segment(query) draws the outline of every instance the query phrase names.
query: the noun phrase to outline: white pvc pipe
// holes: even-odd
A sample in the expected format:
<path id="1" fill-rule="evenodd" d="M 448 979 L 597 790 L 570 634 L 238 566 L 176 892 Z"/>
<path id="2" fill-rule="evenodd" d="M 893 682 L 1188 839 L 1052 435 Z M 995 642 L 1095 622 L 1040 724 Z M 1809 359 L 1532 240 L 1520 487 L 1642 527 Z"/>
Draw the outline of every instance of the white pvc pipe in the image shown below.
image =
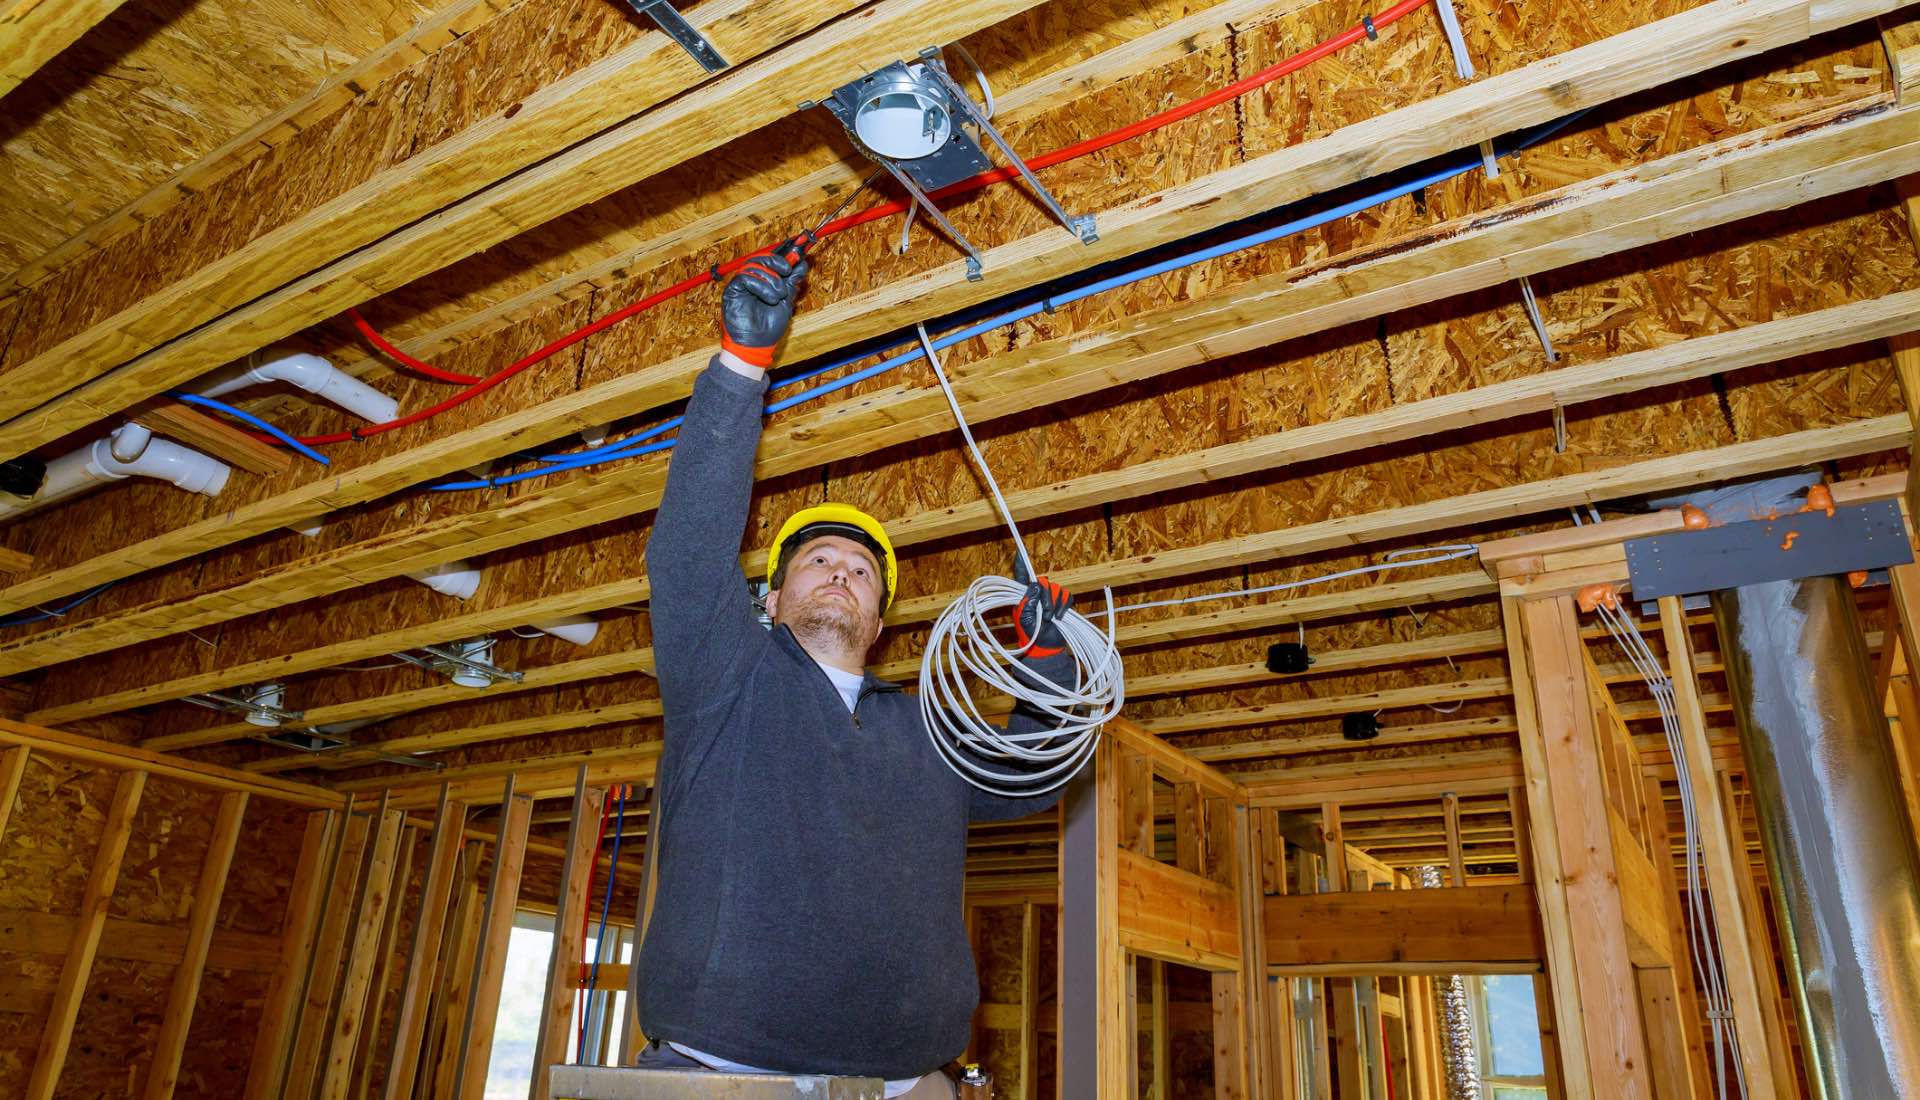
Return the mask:
<path id="1" fill-rule="evenodd" d="M 579 646 L 587 645 L 596 637 L 599 627 L 598 621 L 588 615 L 570 615 L 562 618 L 528 624 L 534 629 Z"/>
<path id="2" fill-rule="evenodd" d="M 398 412 L 397 401 L 342 371 L 320 356 L 306 353 L 291 353 L 258 365 L 246 360 L 213 375 L 195 391 L 204 396 L 217 397 L 254 385 L 277 381 L 286 382 L 369 422 L 382 423 L 396 419 Z"/>
<path id="3" fill-rule="evenodd" d="M 405 574 L 411 579 L 423 584 L 437 592 L 462 600 L 470 598 L 476 591 L 481 578 L 481 569 L 466 560 L 456 560 L 437 565 L 425 570 Z"/>
<path id="4" fill-rule="evenodd" d="M 231 471 L 225 463 L 162 438 L 155 438 L 144 426 L 128 423 L 109 435 L 49 462 L 41 489 L 31 498 L 10 498 L 0 494 L 0 520 L 16 517 L 76 495 L 95 486 L 140 475 L 166 481 L 186 490 L 213 497 L 223 490 Z"/>

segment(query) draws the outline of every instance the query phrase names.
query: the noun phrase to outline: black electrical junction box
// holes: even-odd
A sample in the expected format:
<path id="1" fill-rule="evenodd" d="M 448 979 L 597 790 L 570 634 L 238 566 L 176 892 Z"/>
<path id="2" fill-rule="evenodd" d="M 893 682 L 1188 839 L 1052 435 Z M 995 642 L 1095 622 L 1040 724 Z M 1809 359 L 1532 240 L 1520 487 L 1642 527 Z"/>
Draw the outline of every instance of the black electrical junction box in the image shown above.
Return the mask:
<path id="1" fill-rule="evenodd" d="M 1357 712 L 1344 715 L 1342 721 L 1342 734 L 1345 739 L 1351 741 L 1369 741 L 1379 737 L 1380 725 L 1376 716 L 1368 712 Z"/>
<path id="2" fill-rule="evenodd" d="M 1266 666 L 1270 672 L 1277 674 L 1295 674 L 1305 672 L 1313 662 L 1305 645 L 1297 642 L 1274 643 L 1268 648 Z"/>

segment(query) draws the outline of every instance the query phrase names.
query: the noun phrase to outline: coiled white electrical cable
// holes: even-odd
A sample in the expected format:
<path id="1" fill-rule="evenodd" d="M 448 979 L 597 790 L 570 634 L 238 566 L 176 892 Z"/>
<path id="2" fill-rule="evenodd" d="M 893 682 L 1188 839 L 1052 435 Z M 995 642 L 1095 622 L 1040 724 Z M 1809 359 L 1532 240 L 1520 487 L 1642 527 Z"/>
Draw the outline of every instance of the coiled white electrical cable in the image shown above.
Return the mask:
<path id="1" fill-rule="evenodd" d="M 1041 606 L 1027 646 L 1009 647 L 994 636 L 988 616 L 1018 606 L 1028 586 L 1001 576 L 980 577 L 933 622 L 922 660 L 919 701 L 931 741 L 949 766 L 966 781 L 987 792 L 1008 797 L 1028 797 L 1048 793 L 1067 783 L 1091 755 L 1103 724 L 1117 716 L 1124 704 L 1124 672 L 1114 636 L 1111 593 L 1108 589 L 1105 632 L 1074 610 L 1056 620 L 1066 650 L 1076 662 L 1072 686 L 1051 683 L 1016 663 L 1046 626 L 1045 607 Z M 1039 576 L 1006 503 L 972 435 L 923 324 L 916 327 L 922 347 L 954 415 L 970 453 L 1013 538 L 1020 559 L 1030 576 Z M 1010 697 L 1029 714 L 1053 722 L 1053 727 L 1021 732 L 995 726 L 981 714 L 969 679 Z"/>
<path id="2" fill-rule="evenodd" d="M 1382 562 L 1313 577 L 1236 590 L 1140 602 L 1116 608 L 1106 588 L 1105 631 L 1073 609 L 1055 623 L 1076 666 L 1071 686 L 1051 683 L 1018 663 L 1046 624 L 1043 606 L 1027 646 L 1007 646 L 994 635 L 990 619 L 1019 605 L 1027 585 L 1001 576 L 981 576 L 934 620 L 922 659 L 919 700 L 929 737 L 949 767 L 969 783 L 987 792 L 1010 797 L 1028 797 L 1051 792 L 1068 782 L 1091 755 L 1103 724 L 1119 715 L 1125 701 L 1123 665 L 1116 644 L 1114 620 L 1117 613 L 1283 591 L 1352 577 L 1445 562 L 1478 554 L 1474 543 L 1392 551 Z M 918 338 L 976 466 L 1008 530 L 1028 576 L 1040 576 L 1002 494 L 981 453 L 924 326 L 917 326 Z M 1053 723 L 1018 731 L 994 725 L 981 713 L 976 687 L 1011 697 L 1027 720 Z"/>

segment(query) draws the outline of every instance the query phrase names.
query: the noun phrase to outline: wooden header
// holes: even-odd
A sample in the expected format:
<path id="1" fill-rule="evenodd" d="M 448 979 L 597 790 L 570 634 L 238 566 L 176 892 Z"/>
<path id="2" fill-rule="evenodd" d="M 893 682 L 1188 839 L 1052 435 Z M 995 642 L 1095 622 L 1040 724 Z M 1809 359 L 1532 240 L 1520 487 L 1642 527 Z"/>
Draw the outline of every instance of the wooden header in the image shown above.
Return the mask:
<path id="1" fill-rule="evenodd" d="M 1230 776 L 1206 764 L 1148 732 L 1132 720 L 1117 718 L 1107 723 L 1102 735 L 1151 760 L 1156 770 L 1169 779 L 1191 781 L 1209 793 L 1245 803 L 1247 794 L 1246 789 Z"/>
<path id="2" fill-rule="evenodd" d="M 1269 972 L 1372 975 L 1395 974 L 1526 973 L 1540 971 L 1545 946 L 1531 885 L 1513 885 L 1430 889 L 1359 891 L 1274 896 L 1263 899 L 1263 921 Z"/>
<path id="3" fill-rule="evenodd" d="M 226 791 L 240 791 L 310 808 L 325 809 L 344 808 L 347 799 L 341 794 L 316 786 L 254 775 L 236 770 L 48 728 L 0 719 L 0 744 L 24 745 L 35 751 L 118 769 L 136 769 L 203 787 Z"/>

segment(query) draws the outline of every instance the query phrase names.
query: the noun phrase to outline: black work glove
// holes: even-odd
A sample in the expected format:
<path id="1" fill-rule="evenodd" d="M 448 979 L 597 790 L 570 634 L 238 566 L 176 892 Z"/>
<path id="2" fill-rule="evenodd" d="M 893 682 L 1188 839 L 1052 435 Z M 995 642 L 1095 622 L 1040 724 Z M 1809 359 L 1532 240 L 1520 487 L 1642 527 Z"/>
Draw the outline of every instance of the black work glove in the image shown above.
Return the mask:
<path id="1" fill-rule="evenodd" d="M 793 263 L 778 254 L 753 257 L 729 280 L 722 294 L 723 349 L 752 365 L 765 369 L 772 366 L 775 349 L 785 335 L 791 320 L 799 288 L 809 269 L 804 258 Z"/>
<path id="2" fill-rule="evenodd" d="M 1036 658 L 1052 657 L 1063 651 L 1066 643 L 1058 622 L 1072 607 L 1072 596 L 1069 591 L 1045 577 L 1031 578 L 1024 560 L 1016 560 L 1015 579 L 1026 583 L 1026 590 L 1014 611 L 1014 623 L 1017 640 L 1025 647 L 1031 639 L 1032 645 L 1026 651 L 1028 656 Z"/>

